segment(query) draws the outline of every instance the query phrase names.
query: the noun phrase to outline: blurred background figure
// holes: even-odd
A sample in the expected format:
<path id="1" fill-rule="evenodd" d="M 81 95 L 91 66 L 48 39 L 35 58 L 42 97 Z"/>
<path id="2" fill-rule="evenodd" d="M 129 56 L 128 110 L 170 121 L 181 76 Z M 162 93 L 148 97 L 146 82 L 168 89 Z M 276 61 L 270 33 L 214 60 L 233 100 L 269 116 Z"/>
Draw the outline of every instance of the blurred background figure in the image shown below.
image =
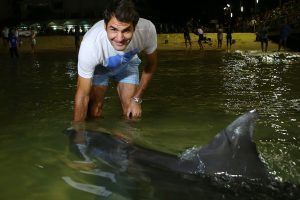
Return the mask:
<path id="1" fill-rule="evenodd" d="M 8 27 L 4 27 L 2 31 L 3 46 L 5 46 L 5 48 L 8 44 L 9 32 L 9 28 Z"/>
<path id="2" fill-rule="evenodd" d="M 35 54 L 36 48 L 35 50 L 36 42 L 36 37 L 37 33 L 35 29 L 33 27 L 31 30 L 31 46 L 32 54 Z"/>
<path id="3" fill-rule="evenodd" d="M 190 34 L 190 30 L 188 26 L 187 25 L 185 26 L 183 31 L 185 44 L 186 48 L 188 47 L 188 43 L 190 48 L 191 47 L 192 47 L 191 39 Z"/>
<path id="4" fill-rule="evenodd" d="M 20 57 L 19 56 L 18 51 L 18 39 L 16 35 L 16 30 L 15 28 L 11 28 L 9 32 L 8 41 L 9 49 L 11 58 L 17 57 L 16 58 Z"/>
<path id="5" fill-rule="evenodd" d="M 203 47 L 202 41 L 204 40 L 204 33 L 203 26 L 201 26 L 197 29 L 198 37 L 199 35 L 198 42 L 198 43 L 200 50 L 201 50 L 205 49 Z"/>
<path id="6" fill-rule="evenodd" d="M 232 29 L 231 25 L 228 25 L 227 29 L 226 30 L 226 42 L 227 50 L 230 49 L 231 49 L 232 43 Z"/>
<path id="7" fill-rule="evenodd" d="M 78 25 L 76 25 L 75 28 L 74 36 L 75 40 L 75 48 L 77 54 L 79 52 L 80 42 L 80 29 Z"/>
<path id="8" fill-rule="evenodd" d="M 217 30 L 217 36 L 218 46 L 217 44 L 218 48 L 222 48 L 223 34 L 223 27 L 221 24 Z"/>
<path id="9" fill-rule="evenodd" d="M 283 46 L 285 52 L 286 48 L 286 46 L 288 37 L 290 34 L 292 30 L 288 23 L 287 19 L 285 19 L 284 24 L 281 26 L 280 31 L 280 37 L 278 47 L 278 51 L 282 50 L 281 49 L 281 46 Z"/>
<path id="10" fill-rule="evenodd" d="M 260 39 L 262 52 L 267 52 L 268 46 L 268 29 L 265 23 L 264 23 L 260 29 L 259 32 L 259 37 Z"/>

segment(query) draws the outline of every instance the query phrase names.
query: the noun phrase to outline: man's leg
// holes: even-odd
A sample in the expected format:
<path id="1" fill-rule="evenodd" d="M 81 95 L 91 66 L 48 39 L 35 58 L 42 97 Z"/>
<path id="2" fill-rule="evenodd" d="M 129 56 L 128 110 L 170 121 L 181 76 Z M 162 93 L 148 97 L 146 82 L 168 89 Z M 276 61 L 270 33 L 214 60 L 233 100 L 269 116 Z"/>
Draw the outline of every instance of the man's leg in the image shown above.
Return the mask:
<path id="1" fill-rule="evenodd" d="M 123 115 L 126 115 L 131 99 L 133 96 L 136 90 L 138 85 L 125 83 L 118 83 L 117 89 L 121 103 L 123 110 Z"/>
<path id="2" fill-rule="evenodd" d="M 13 53 L 13 48 L 9 48 L 10 56 L 12 58 L 13 58 L 14 52 Z"/>
<path id="3" fill-rule="evenodd" d="M 15 51 L 15 55 L 18 59 L 19 55 L 18 52 L 18 48 L 16 46 Z"/>
<path id="4" fill-rule="evenodd" d="M 284 47 L 283 45 L 284 51 L 286 51 L 287 39 L 288 38 L 285 38 L 283 39 L 283 43 Z"/>
<path id="5" fill-rule="evenodd" d="M 89 106 L 89 113 L 88 113 L 90 117 L 94 118 L 101 117 L 102 113 L 102 109 L 103 107 L 105 94 L 107 90 L 107 86 L 92 86 L 90 97 Z"/>
<path id="6" fill-rule="evenodd" d="M 226 46 L 228 50 L 229 41 L 229 38 L 227 36 L 226 41 Z"/>
<path id="7" fill-rule="evenodd" d="M 280 39 L 278 45 L 278 51 L 280 51 L 282 43 L 282 39 Z"/>

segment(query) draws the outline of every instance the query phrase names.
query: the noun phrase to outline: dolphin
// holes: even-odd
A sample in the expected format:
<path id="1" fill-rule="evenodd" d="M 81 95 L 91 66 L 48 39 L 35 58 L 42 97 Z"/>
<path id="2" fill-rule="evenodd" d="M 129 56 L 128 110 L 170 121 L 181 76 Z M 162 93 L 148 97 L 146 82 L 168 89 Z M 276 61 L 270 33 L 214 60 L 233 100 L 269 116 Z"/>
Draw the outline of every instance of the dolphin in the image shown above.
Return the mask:
<path id="1" fill-rule="evenodd" d="M 266 165 L 261 158 L 257 150 L 256 145 L 252 138 L 255 124 L 258 115 L 256 110 L 252 110 L 240 116 L 230 124 L 223 130 L 218 133 L 208 144 L 203 146 L 190 148 L 178 155 L 170 154 L 151 149 L 148 149 L 112 134 L 100 131 L 85 130 L 77 131 L 73 129 L 67 129 L 66 132 L 70 139 L 71 146 L 77 151 L 85 161 L 90 162 L 92 158 L 100 160 L 123 171 L 127 170 L 131 166 L 135 165 L 148 166 L 165 170 L 169 170 L 176 173 L 187 175 L 211 175 L 226 174 L 224 175 L 243 177 L 253 179 L 267 180 L 270 176 Z"/>

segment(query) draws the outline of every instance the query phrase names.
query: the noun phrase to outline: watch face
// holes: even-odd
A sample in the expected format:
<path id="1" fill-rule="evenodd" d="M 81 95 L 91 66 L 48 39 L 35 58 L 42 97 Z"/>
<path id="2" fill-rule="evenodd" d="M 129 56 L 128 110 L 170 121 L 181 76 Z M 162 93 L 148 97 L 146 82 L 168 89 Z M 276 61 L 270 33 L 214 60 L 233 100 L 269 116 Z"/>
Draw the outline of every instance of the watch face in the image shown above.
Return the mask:
<path id="1" fill-rule="evenodd" d="M 137 103 L 141 104 L 142 103 L 142 99 L 137 97 L 133 97 L 132 100 Z"/>

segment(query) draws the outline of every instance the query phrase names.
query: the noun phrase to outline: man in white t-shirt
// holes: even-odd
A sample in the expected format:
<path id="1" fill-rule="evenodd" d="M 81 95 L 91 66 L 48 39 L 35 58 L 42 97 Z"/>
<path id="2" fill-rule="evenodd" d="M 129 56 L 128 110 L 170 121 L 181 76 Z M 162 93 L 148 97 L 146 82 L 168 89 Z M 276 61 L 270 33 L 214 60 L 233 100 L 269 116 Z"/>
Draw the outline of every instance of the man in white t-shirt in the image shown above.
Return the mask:
<path id="1" fill-rule="evenodd" d="M 104 101 L 105 93 L 108 87 L 108 81 L 113 80 L 117 82 L 117 89 L 123 110 L 123 114 L 128 118 L 136 118 L 141 117 L 142 109 L 141 110 L 142 95 L 149 83 L 157 67 L 157 58 L 156 54 L 157 42 L 157 36 L 155 26 L 148 20 L 140 18 L 134 7 L 133 3 L 129 0 L 113 0 L 104 12 L 104 20 L 97 22 L 84 36 L 80 48 L 78 58 L 78 76 L 77 89 L 75 97 L 74 116 L 74 122 L 80 122 L 85 120 L 87 116 L 94 117 L 100 117 L 102 113 L 102 109 Z M 139 52 L 145 52 L 147 62 L 142 73 L 141 79 L 139 82 L 139 72 L 138 67 L 141 62 L 138 56 Z"/>

